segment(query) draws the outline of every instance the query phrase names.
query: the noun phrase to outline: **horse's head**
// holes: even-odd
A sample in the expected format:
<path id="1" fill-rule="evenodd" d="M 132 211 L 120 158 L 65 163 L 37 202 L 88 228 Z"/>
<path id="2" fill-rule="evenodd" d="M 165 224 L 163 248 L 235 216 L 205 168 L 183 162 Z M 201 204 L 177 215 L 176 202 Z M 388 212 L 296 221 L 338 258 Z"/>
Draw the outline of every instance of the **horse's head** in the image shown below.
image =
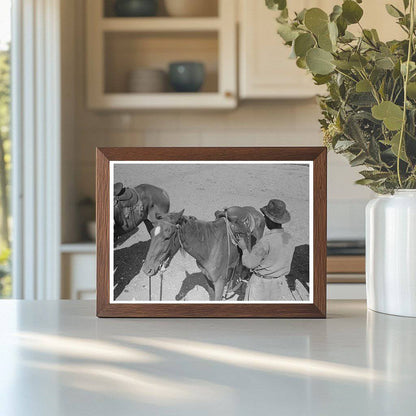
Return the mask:
<path id="1" fill-rule="evenodd" d="M 177 213 L 170 213 L 162 215 L 158 214 L 154 229 L 151 232 L 151 243 L 144 263 L 142 269 L 146 275 L 151 276 L 155 275 L 162 267 L 167 265 L 180 247 L 178 232 L 183 215 L 184 210 Z"/>

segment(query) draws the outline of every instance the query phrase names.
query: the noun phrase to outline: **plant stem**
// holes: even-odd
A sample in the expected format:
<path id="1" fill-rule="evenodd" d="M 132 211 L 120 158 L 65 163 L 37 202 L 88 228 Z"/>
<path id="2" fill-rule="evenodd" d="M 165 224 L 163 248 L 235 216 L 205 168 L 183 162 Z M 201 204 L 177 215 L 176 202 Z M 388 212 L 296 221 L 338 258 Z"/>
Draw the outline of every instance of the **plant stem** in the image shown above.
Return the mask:
<path id="1" fill-rule="evenodd" d="M 343 75 L 351 80 L 355 83 L 357 83 L 357 80 L 347 74 L 343 72 L 337 68 L 335 68 L 335 71 Z"/>
<path id="2" fill-rule="evenodd" d="M 408 51 L 406 63 L 406 70 L 404 78 L 404 85 L 403 89 L 404 91 L 404 107 L 403 111 L 402 124 L 400 132 L 400 137 L 398 150 L 397 161 L 397 172 L 398 180 L 400 188 L 403 188 L 400 170 L 400 158 L 402 151 L 406 122 L 407 95 L 407 86 L 409 78 L 409 70 L 413 47 L 414 25 L 414 4 L 415 0 L 410 0 L 410 27 L 409 34 Z"/>
<path id="3" fill-rule="evenodd" d="M 372 94 L 378 105 L 380 103 L 379 97 L 377 91 L 374 86 L 370 79 L 365 71 L 365 70 L 362 66 L 362 70 L 359 72 L 362 77 L 369 82 L 371 88 Z"/>

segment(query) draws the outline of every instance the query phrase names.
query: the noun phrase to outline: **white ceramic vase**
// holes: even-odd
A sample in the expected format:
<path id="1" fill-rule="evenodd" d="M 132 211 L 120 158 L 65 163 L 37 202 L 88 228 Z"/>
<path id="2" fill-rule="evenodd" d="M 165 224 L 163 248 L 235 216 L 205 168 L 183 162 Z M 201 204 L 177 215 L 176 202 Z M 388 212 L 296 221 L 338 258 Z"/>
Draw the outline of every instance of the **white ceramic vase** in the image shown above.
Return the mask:
<path id="1" fill-rule="evenodd" d="M 367 303 L 369 309 L 379 312 L 396 315 L 416 317 L 416 190 L 397 190 L 394 195 L 380 196 L 370 201 L 366 209 L 366 269 Z"/>

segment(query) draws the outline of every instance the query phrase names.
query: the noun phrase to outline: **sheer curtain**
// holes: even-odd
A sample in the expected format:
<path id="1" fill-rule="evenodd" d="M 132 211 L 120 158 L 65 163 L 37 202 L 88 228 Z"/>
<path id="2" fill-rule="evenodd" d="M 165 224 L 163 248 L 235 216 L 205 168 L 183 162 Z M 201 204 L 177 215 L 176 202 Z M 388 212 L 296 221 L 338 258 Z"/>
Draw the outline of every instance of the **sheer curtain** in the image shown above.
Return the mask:
<path id="1" fill-rule="evenodd" d="M 13 235 L 13 257 L 12 261 L 14 282 L 13 292 L 14 298 L 33 299 L 58 299 L 60 294 L 60 138 L 60 0 L 12 0 L 12 141 L 13 145 L 12 208 L 14 220 Z"/>

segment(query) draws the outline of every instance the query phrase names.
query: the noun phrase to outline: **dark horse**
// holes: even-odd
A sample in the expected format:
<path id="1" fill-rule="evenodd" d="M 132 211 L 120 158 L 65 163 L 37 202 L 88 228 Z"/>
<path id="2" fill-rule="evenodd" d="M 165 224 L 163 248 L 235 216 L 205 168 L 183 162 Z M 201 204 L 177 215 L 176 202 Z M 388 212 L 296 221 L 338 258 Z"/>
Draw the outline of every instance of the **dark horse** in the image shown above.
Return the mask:
<path id="1" fill-rule="evenodd" d="M 160 216 L 151 233 L 151 243 L 142 270 L 149 276 L 155 275 L 161 268 L 166 266 L 177 252 L 181 248 L 193 257 L 204 275 L 214 286 L 213 300 L 218 301 L 222 299 L 225 285 L 229 275 L 241 262 L 237 246 L 232 243 L 230 232 L 225 219 L 221 218 L 211 222 L 200 221 L 193 217 L 183 216 L 183 210 L 178 213 L 171 213 Z"/>
<path id="2" fill-rule="evenodd" d="M 116 183 L 114 186 L 114 243 L 124 234 L 130 233 L 138 227 L 143 221 L 150 235 L 150 233 L 156 220 L 159 215 L 167 213 L 169 210 L 170 202 L 168 194 L 162 189 L 152 185 L 145 184 L 139 185 L 133 188 L 124 187 L 122 183 Z"/>

